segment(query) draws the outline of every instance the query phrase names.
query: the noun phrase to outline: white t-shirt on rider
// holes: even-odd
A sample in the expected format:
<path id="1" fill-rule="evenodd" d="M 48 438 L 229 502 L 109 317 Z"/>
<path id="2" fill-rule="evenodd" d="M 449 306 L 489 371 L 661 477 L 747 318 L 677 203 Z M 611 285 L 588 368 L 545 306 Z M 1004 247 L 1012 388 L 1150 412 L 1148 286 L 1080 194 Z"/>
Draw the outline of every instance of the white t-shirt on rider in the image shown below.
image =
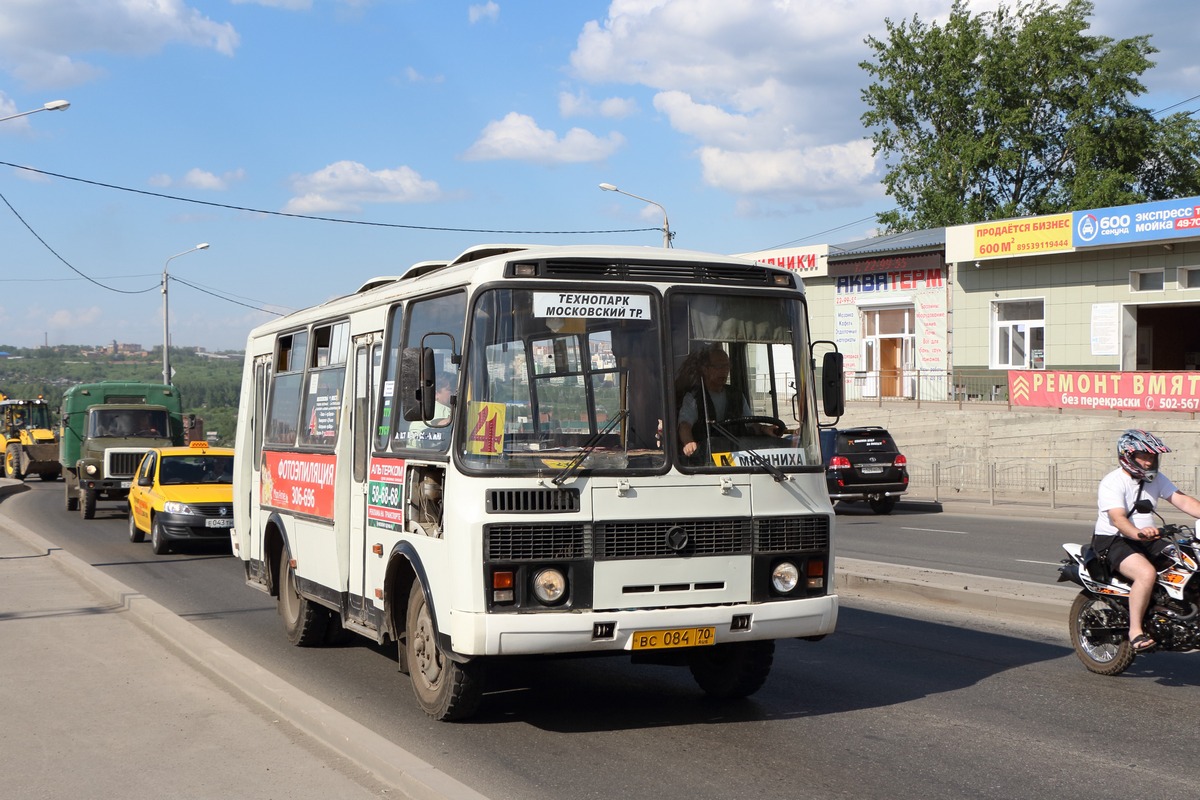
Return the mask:
<path id="1" fill-rule="evenodd" d="M 1169 500 L 1178 489 L 1172 481 L 1160 472 L 1153 481 L 1145 482 L 1139 495 L 1139 482 L 1120 467 L 1105 476 L 1099 484 L 1098 497 L 1099 512 L 1094 531 L 1096 535 L 1119 535 L 1119 531 L 1110 523 L 1107 510 L 1119 507 L 1129 513 L 1138 499 L 1149 499 L 1155 509 L 1160 498 Z M 1139 528 L 1157 525 L 1157 521 L 1152 514 L 1135 514 L 1130 515 L 1130 521 Z"/>

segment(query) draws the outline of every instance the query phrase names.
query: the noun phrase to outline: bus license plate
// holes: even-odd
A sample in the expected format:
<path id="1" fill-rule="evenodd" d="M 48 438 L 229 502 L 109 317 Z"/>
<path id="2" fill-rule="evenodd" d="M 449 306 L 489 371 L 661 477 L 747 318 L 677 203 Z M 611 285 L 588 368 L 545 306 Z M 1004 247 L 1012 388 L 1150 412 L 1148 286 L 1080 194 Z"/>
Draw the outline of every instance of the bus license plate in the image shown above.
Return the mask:
<path id="1" fill-rule="evenodd" d="M 209 528 L 229 528 L 233 526 L 233 522 L 232 518 L 210 518 L 205 520 L 205 526 Z"/>
<path id="2" fill-rule="evenodd" d="M 713 645 L 715 641 L 715 628 L 711 626 L 702 627 L 641 631 L 633 632 L 632 637 L 632 650 L 661 649 Z"/>

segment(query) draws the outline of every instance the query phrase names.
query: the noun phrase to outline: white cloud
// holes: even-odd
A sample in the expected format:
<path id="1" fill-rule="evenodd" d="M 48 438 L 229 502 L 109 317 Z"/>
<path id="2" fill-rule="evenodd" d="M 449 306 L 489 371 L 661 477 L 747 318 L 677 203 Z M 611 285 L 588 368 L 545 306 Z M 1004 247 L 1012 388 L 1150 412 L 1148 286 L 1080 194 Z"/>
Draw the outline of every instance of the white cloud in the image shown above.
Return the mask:
<path id="1" fill-rule="evenodd" d="M 104 71 L 81 58 L 89 53 L 107 53 L 126 56 L 145 56 L 159 51 L 169 44 L 179 43 L 211 49 L 231 57 L 240 41 L 231 23 L 216 23 L 182 0 L 157 0 L 153 2 L 130 2 L 126 0 L 5 0 L 0 5 L 0 68 L 32 87 L 44 87 L 76 85 L 94 79 Z"/>
<path id="2" fill-rule="evenodd" d="M 701 147 L 698 153 L 706 183 L 740 193 L 813 195 L 817 193 L 854 194 L 855 188 L 877 183 L 870 142 L 864 140 L 802 149 L 770 151 L 732 151 L 714 147 Z"/>
<path id="3" fill-rule="evenodd" d="M 847 194 L 875 192 L 878 179 L 869 143 L 859 118 L 863 110 L 859 94 L 867 78 L 857 64 L 870 55 L 863 41 L 868 34 L 883 35 L 885 18 L 906 19 L 917 13 L 926 21 L 946 14 L 950 0 L 615 0 L 611 1 L 605 20 L 588 22 L 582 29 L 570 62 L 576 78 L 592 85 L 626 84 L 652 89 L 654 109 L 677 131 L 693 140 L 707 184 L 738 193 L 780 195 Z M 570 109 L 582 106 L 587 94 L 581 92 Z"/>
<path id="4" fill-rule="evenodd" d="M 292 177 L 291 188 L 297 194 L 284 206 L 284 212 L 301 213 L 355 212 L 361 210 L 362 204 L 428 202 L 440 199 L 443 194 L 436 182 L 422 179 L 419 174 L 408 166 L 372 171 L 359 162 L 339 161 L 313 173 Z"/>
<path id="5" fill-rule="evenodd" d="M 92 324 L 103 317 L 103 312 L 97 305 L 82 309 L 60 309 L 40 318 L 39 324 L 44 324 L 49 328 L 68 331 L 78 330 L 84 326 Z"/>
<path id="6" fill-rule="evenodd" d="M 559 92 L 559 112 L 565 118 L 580 116 L 599 116 L 609 118 L 623 118 L 633 115 L 637 110 L 637 102 L 631 98 L 612 97 L 597 101 L 590 97 L 585 90 L 575 94 L 568 92 Z"/>
<path id="7" fill-rule="evenodd" d="M 501 120 L 488 123 L 477 141 L 464 153 L 464 159 L 481 161 L 498 160 L 514 160 L 542 164 L 576 163 L 600 161 L 608 157 L 625 143 L 624 137 L 614 131 L 603 139 L 581 128 L 572 128 L 560 139 L 555 132 L 539 128 L 534 119 L 526 115 L 511 112 Z"/>
<path id="8" fill-rule="evenodd" d="M 223 173 L 219 176 L 211 172 L 197 168 L 192 168 L 181 178 L 177 180 L 164 173 L 155 174 L 148 179 L 149 184 L 158 188 L 168 188 L 174 186 L 181 186 L 189 188 L 216 191 L 223 191 L 229 188 L 232 183 L 242 180 L 245 176 L 245 170 L 241 168 Z"/>
<path id="9" fill-rule="evenodd" d="M 469 23 L 473 24 L 484 19 L 489 19 L 494 22 L 498 19 L 500 11 L 499 5 L 492 0 L 487 0 L 489 1 L 481 5 L 471 5 L 468 10 Z"/>
<path id="10" fill-rule="evenodd" d="M 404 69 L 404 76 L 407 81 L 411 83 L 443 83 L 444 77 L 440 75 L 432 76 L 425 76 L 412 66 L 409 66 Z"/>
<path id="11" fill-rule="evenodd" d="M 260 5 L 266 7 L 279 8 L 285 10 L 308 10 L 312 8 L 312 0 L 231 0 L 235 5 L 246 4 Z"/>

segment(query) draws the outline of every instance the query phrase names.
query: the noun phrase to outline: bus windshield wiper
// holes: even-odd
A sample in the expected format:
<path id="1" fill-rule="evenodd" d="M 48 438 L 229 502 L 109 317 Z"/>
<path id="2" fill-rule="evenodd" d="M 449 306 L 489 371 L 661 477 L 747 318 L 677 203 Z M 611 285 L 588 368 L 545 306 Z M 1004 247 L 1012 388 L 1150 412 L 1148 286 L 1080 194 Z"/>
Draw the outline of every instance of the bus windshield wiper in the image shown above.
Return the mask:
<path id="1" fill-rule="evenodd" d="M 749 456 L 752 461 L 770 474 L 776 482 L 782 482 L 788 480 L 788 476 L 778 467 L 771 463 L 755 450 L 744 445 L 739 438 L 722 425 L 716 422 L 709 423 L 712 428 L 735 444 L 739 451 Z"/>
<path id="2" fill-rule="evenodd" d="M 555 485 L 560 486 L 578 470 L 587 456 L 597 448 L 603 436 L 611 432 L 617 424 L 621 422 L 628 414 L 628 409 L 623 409 L 618 413 L 601 429 L 587 439 L 582 445 L 580 450 L 558 473 L 552 480 Z"/>

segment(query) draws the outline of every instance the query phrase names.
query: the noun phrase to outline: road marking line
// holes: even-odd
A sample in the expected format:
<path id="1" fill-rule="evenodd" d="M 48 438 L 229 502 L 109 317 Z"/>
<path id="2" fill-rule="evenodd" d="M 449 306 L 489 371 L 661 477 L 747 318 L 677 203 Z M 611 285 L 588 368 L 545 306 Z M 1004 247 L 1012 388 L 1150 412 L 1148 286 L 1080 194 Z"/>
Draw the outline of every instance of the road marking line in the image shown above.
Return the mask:
<path id="1" fill-rule="evenodd" d="M 910 527 L 902 527 L 901 530 L 905 530 L 925 532 L 930 532 L 949 533 L 963 535 L 970 535 L 971 532 L 954 530 L 934 529 Z"/>
<path id="2" fill-rule="evenodd" d="M 1015 559 L 1015 561 L 1022 563 L 1026 563 L 1044 565 L 1056 566 L 1061 565 L 1062 561 L 1054 562 L 1050 562 L 1034 560 L 1020 559 Z"/>

